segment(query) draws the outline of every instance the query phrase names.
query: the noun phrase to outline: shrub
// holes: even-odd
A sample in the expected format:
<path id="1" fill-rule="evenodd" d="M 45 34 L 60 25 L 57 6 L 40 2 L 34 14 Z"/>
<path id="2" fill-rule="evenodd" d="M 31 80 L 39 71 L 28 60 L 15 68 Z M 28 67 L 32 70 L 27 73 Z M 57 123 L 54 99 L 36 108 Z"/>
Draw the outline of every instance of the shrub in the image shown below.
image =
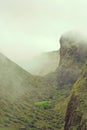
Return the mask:
<path id="1" fill-rule="evenodd" d="M 41 109 L 48 109 L 52 108 L 52 103 L 49 101 L 40 101 L 42 102 L 37 102 L 36 101 L 35 106 Z"/>

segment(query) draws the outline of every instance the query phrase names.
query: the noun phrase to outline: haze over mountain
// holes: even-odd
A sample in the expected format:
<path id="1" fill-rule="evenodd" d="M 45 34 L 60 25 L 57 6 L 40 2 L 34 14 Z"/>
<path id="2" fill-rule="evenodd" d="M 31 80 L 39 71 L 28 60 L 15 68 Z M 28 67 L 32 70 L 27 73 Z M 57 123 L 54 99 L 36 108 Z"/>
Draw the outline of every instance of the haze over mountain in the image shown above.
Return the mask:
<path id="1" fill-rule="evenodd" d="M 36 76 L 32 75 L 10 60 L 5 56 L 2 54 L 0 54 L 0 107 L 0 125 L 1 129 L 4 128 L 8 128 L 12 130 L 12 128 L 15 128 L 16 130 L 20 129 L 39 130 L 61 130 L 66 129 L 64 130 L 70 130 L 71 128 L 77 130 L 82 126 L 80 130 L 87 130 L 86 123 L 86 116 L 84 116 L 86 114 L 87 110 L 86 91 L 86 79 L 87 77 L 86 72 L 86 64 L 83 70 L 82 68 L 84 64 L 87 59 L 87 44 L 86 40 L 81 40 L 85 38 L 83 38 L 78 41 L 78 38 L 73 38 L 72 33 L 69 32 L 61 36 L 60 41 L 60 61 L 59 61 L 57 69 L 53 72 L 50 73 L 45 76 L 41 77 L 42 76 Z M 64 127 L 64 119 L 66 116 L 65 123 L 65 129 Z M 73 91 L 72 88 L 73 84 L 74 86 Z M 77 112 L 77 109 L 81 110 Z M 83 117 L 82 118 L 81 116 L 83 113 Z M 73 95 L 74 93 L 74 99 L 73 97 L 72 99 Z M 81 101 L 80 105 L 79 101 Z M 73 105 L 72 107 L 72 103 L 73 101 Z M 70 112 L 67 110 L 71 110 Z M 76 110 L 75 114 L 72 112 L 75 112 Z M 81 117 L 79 121 L 79 117 Z M 79 36 L 79 34 L 76 35 Z M 74 116 L 77 115 L 77 117 Z"/>
<path id="2" fill-rule="evenodd" d="M 31 60 L 29 62 L 26 66 L 25 64 L 25 69 L 29 71 L 30 73 L 34 75 L 38 75 L 43 76 L 47 74 L 55 71 L 58 66 L 60 58 L 59 53 L 59 51 L 53 51 L 51 52 L 43 53 L 39 55 Z"/>
<path id="3" fill-rule="evenodd" d="M 3 94 L 4 98 L 7 98 L 8 96 L 9 100 L 13 98 L 13 100 L 15 100 L 19 98 L 24 97 L 22 96 L 26 94 L 27 91 L 29 97 L 27 98 L 31 98 L 28 100 L 34 100 L 32 99 L 37 100 L 37 99 L 39 100 L 40 95 L 44 95 L 41 97 L 44 99 L 46 95 L 47 92 L 47 96 L 48 94 L 49 96 L 48 92 L 49 93 L 47 89 L 48 89 L 48 86 L 50 86 L 50 82 L 49 85 L 44 88 L 45 84 L 49 83 L 48 82 L 47 80 L 46 82 L 46 78 L 44 82 L 44 80 L 45 79 L 37 76 L 33 76 L 28 72 L 23 69 L 19 66 L 7 58 L 7 57 L 0 53 L 0 86 L 1 92 L 0 90 L 0 92 L 2 96 Z M 40 93 L 39 91 L 40 88 Z M 36 95 L 33 94 L 35 93 Z"/>

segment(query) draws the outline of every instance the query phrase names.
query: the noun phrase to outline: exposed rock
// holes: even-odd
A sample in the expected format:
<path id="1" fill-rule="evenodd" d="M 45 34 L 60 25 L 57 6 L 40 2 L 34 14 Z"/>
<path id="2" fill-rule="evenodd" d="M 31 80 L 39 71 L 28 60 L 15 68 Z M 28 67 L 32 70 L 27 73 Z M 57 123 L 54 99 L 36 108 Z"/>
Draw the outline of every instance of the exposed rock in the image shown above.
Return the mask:
<path id="1" fill-rule="evenodd" d="M 71 32 L 71 36 L 70 33 L 67 33 L 63 35 L 60 39 L 60 59 L 59 66 L 57 70 L 57 77 L 58 85 L 59 87 L 63 87 L 68 85 L 68 87 L 71 87 L 74 82 L 76 81 L 79 76 L 81 72 L 81 68 L 87 58 L 87 44 L 86 40 L 81 39 L 81 35 L 80 37 L 78 34 L 73 36 Z"/>

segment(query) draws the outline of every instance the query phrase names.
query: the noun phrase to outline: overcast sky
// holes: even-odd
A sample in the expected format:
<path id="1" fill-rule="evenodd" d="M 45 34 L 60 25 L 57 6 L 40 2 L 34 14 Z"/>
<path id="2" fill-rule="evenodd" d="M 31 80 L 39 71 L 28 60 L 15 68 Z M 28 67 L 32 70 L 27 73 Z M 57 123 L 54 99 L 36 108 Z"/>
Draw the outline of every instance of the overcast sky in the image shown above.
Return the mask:
<path id="1" fill-rule="evenodd" d="M 58 41 L 62 33 L 67 32 L 65 31 L 76 30 L 82 32 L 86 34 L 87 32 L 87 0 L 0 0 L 0 51 L 10 58 L 18 63 L 26 62 L 27 60 L 40 53 L 41 52 L 56 50 L 59 48 L 59 43 Z"/>

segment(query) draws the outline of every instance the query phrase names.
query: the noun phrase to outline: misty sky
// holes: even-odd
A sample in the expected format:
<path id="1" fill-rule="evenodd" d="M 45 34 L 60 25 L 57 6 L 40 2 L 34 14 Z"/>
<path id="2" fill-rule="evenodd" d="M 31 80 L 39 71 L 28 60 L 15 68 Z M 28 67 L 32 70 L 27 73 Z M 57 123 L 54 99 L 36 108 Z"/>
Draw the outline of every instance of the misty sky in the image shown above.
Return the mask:
<path id="1" fill-rule="evenodd" d="M 87 0 L 0 0 L 0 51 L 10 58 L 18 63 L 26 62 L 27 61 L 32 57 L 42 52 L 54 50 L 56 50 L 59 48 L 59 44 L 58 40 L 62 33 L 67 32 L 65 31 L 76 30 L 82 32 L 87 33 Z"/>

